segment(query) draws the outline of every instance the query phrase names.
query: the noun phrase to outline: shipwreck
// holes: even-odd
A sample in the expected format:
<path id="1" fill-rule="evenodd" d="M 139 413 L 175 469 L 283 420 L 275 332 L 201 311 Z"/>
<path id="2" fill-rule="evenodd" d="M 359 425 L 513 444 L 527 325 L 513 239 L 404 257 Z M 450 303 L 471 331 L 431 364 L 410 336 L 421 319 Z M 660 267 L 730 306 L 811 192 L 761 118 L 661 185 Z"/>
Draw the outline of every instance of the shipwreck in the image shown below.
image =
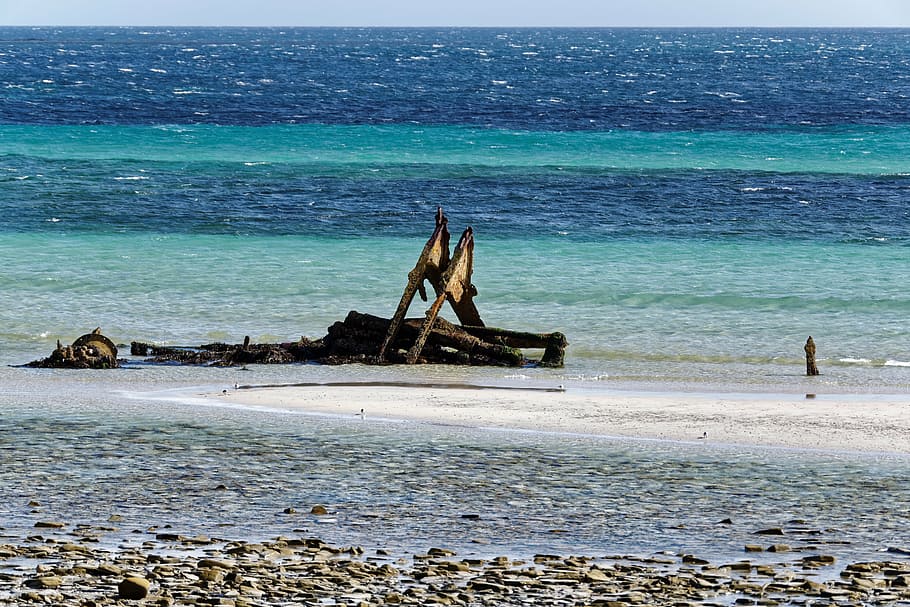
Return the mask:
<path id="1" fill-rule="evenodd" d="M 485 326 L 474 301 L 478 289 L 472 283 L 474 243 L 473 228 L 466 228 L 451 253 L 447 218 L 439 207 L 435 217 L 435 228 L 412 269 L 393 317 L 389 319 L 353 311 L 343 320 L 332 324 L 324 337 L 313 340 L 303 337 L 296 342 L 273 344 L 253 344 L 248 336 L 241 345 L 217 343 L 191 347 L 162 346 L 135 341 L 130 344 L 131 354 L 152 363 L 234 366 L 250 364 L 282 364 L 300 362 L 331 364 L 357 363 L 372 364 L 423 364 L 427 363 L 469 365 L 562 367 L 568 341 L 561 332 L 539 333 L 515 331 Z M 60 345 L 51 356 L 27 366 L 108 368 L 117 366 L 117 347 L 97 330 L 69 346 Z M 429 304 L 423 316 L 408 318 L 407 314 L 416 295 Z M 452 308 L 460 324 L 445 320 L 439 314 L 446 303 Z M 523 349 L 542 350 L 538 359 L 526 358 Z M 434 296 L 430 304 L 426 283 L 431 286 Z M 85 346 L 93 348 L 91 357 L 83 350 Z"/>

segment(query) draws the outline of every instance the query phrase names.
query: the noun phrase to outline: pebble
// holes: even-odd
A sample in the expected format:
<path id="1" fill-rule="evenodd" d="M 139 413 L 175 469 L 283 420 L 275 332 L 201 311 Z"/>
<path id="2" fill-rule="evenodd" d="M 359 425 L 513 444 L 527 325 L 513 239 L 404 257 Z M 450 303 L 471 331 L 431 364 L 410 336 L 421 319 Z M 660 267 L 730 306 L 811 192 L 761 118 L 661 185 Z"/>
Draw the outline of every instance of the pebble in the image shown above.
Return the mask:
<path id="1" fill-rule="evenodd" d="M 281 537 L 272 541 L 250 542 L 192 538 L 150 531 L 150 538 L 141 545 L 114 551 L 34 537 L 0 546 L 0 606 L 47 604 L 77 607 L 114 607 L 136 599 L 157 607 L 219 605 L 246 607 L 325 604 L 364 607 L 391 605 L 500 606 L 504 607 L 589 605 L 595 607 L 730 605 L 794 605 L 831 604 L 878 606 L 910 603 L 910 562 L 897 555 L 891 561 L 847 563 L 838 569 L 835 558 L 820 553 L 772 565 L 744 561 L 716 564 L 692 554 L 666 556 L 659 559 L 623 555 L 602 557 L 538 554 L 530 563 L 504 556 L 487 560 L 462 558 L 444 547 L 430 548 L 427 553 L 404 558 L 382 549 L 371 549 L 369 557 L 361 547 L 335 547 L 313 537 Z M 8 558 L 26 566 L 2 567 Z"/>

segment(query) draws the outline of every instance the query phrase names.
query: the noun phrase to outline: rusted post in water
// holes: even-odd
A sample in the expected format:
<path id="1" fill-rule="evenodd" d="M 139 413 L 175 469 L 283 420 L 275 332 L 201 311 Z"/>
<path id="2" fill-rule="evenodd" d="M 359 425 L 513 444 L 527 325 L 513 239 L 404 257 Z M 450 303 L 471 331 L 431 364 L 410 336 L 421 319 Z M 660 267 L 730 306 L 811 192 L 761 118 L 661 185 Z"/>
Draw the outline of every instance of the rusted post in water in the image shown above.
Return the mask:
<path id="1" fill-rule="evenodd" d="M 806 372 L 807 376 L 815 376 L 820 374 L 816 364 L 816 346 L 812 337 L 810 335 L 804 347 L 806 358 Z"/>

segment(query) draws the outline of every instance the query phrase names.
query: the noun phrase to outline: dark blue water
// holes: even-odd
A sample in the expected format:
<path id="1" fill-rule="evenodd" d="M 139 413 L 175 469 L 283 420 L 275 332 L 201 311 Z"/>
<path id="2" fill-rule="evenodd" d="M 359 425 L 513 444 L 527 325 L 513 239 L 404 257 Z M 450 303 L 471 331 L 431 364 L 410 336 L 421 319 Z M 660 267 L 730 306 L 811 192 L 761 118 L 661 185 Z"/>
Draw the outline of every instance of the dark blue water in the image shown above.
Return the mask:
<path id="1" fill-rule="evenodd" d="M 471 29 L 1 28 L 0 33 L 0 88 L 0 124 L 179 124 L 263 125 L 279 123 L 361 124 L 455 124 L 508 129 L 561 130 L 684 130 L 688 129 L 765 130 L 787 125 L 906 124 L 910 121 L 910 30 Z"/>

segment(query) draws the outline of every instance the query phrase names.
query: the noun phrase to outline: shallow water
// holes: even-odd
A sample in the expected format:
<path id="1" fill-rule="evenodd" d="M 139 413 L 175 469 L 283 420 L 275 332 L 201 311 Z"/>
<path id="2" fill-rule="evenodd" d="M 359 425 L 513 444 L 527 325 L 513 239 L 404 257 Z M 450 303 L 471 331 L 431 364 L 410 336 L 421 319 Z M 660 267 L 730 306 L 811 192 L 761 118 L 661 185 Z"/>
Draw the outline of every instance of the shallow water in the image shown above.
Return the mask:
<path id="1" fill-rule="evenodd" d="M 112 384 L 106 377 L 7 369 L 4 379 L 13 380 L 13 396 L 5 399 L 0 431 L 0 489 L 6 497 L 0 511 L 4 537 L 21 538 L 34 534 L 34 522 L 47 519 L 107 528 L 102 540 L 111 546 L 135 544 L 150 527 L 179 534 L 254 540 L 286 535 L 313 535 L 337 544 L 384 548 L 403 555 L 438 546 L 454 549 L 461 555 L 528 556 L 538 553 L 646 556 L 663 551 L 694 554 L 716 561 L 743 558 L 743 545 L 785 543 L 809 552 L 749 556 L 783 563 L 815 551 L 848 559 L 883 559 L 888 548 L 906 548 L 910 493 L 904 480 L 909 462 L 905 456 L 865 455 L 616 439 L 528 432 L 497 431 L 346 416 L 333 417 L 208 405 L 186 399 L 201 391 L 190 383 L 205 380 L 210 391 L 225 383 L 225 370 L 198 370 L 183 377 L 171 376 L 171 388 L 162 392 L 160 383 L 149 383 L 159 371 L 137 371 L 143 378 L 129 385 Z M 784 538 L 757 536 L 754 532 L 771 527 L 785 528 Z M 314 504 L 325 504 L 331 515 L 322 518 L 307 514 Z M 253 368 L 245 377 L 264 380 Z M 112 515 L 122 516 L 122 522 L 108 523 Z"/>

